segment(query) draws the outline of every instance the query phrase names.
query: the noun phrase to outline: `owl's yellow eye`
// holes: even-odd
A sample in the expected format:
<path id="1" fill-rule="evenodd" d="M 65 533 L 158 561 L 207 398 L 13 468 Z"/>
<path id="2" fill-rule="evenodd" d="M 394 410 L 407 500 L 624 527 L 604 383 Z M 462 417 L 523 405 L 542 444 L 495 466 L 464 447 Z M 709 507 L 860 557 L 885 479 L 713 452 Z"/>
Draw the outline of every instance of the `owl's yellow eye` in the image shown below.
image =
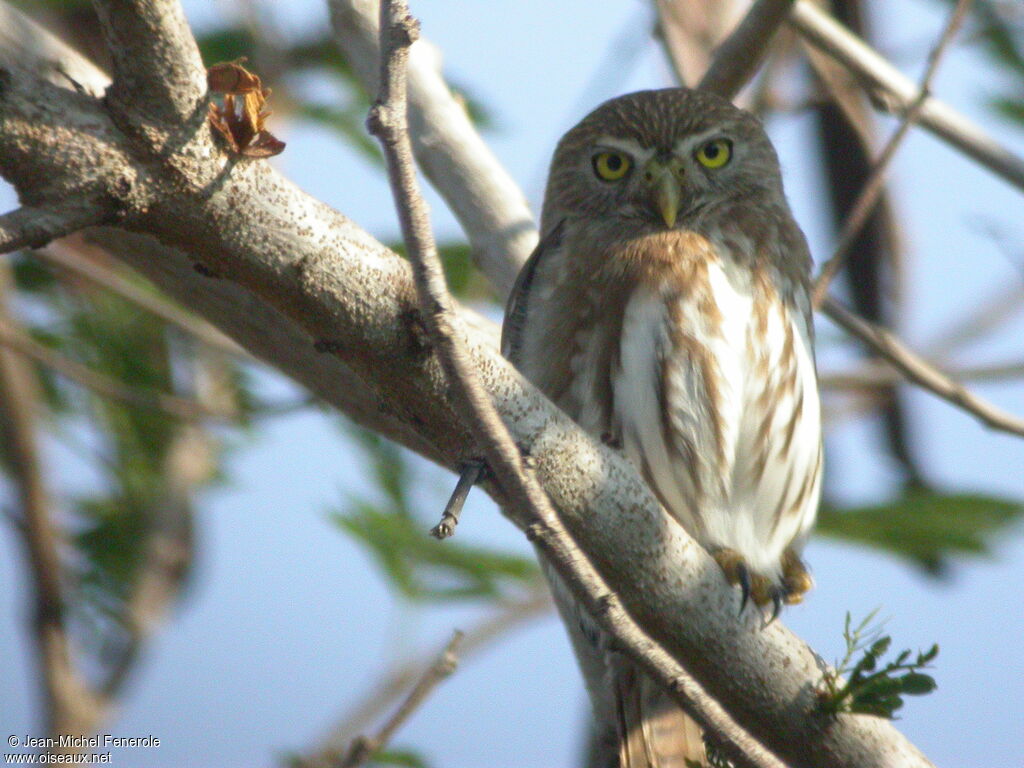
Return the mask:
<path id="1" fill-rule="evenodd" d="M 720 168 L 727 164 L 731 158 L 732 145 L 729 140 L 720 138 L 709 141 L 698 149 L 695 155 L 697 160 L 704 166 L 710 169 L 715 169 Z"/>
<path id="2" fill-rule="evenodd" d="M 630 158 L 621 152 L 605 151 L 594 156 L 592 161 L 595 173 L 601 180 L 612 182 L 622 179 L 630 169 L 631 163 Z"/>

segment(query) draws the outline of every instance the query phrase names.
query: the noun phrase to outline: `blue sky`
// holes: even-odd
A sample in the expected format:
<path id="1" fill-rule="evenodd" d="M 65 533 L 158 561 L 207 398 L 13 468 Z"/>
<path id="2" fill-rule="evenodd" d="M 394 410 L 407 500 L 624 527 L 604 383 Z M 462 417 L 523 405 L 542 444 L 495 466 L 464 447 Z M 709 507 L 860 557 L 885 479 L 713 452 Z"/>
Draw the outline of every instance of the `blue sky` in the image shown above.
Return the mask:
<path id="1" fill-rule="evenodd" d="M 231 484 L 208 495 L 200 513 L 200 560 L 189 598 L 151 646 L 110 732 L 119 736 L 155 734 L 163 742 L 158 749 L 115 754 L 115 766 L 270 765 L 277 754 L 309 747 L 394 656 L 428 654 L 457 626 L 466 627 L 480 611 L 472 607 L 411 611 L 393 598 L 365 554 L 328 522 L 326 511 L 347 493 L 369 488 L 353 451 L 323 417 L 306 412 L 277 421 L 232 459 Z M 818 586 L 804 605 L 788 610 L 783 620 L 829 660 L 840 654 L 844 613 L 862 616 L 879 606 L 898 647 L 940 646 L 937 693 L 907 702 L 898 726 L 938 764 L 997 768 L 1019 764 L 1024 754 L 1024 667 L 1019 650 L 1024 621 L 1019 585 L 1024 581 L 1024 538 L 1019 531 L 1000 546 L 994 560 L 961 562 L 946 581 L 937 582 L 888 557 L 815 539 L 807 551 Z M 655 45 L 643 42 L 649 19 L 640 0 L 585 2 L 427 0 L 413 5 L 427 35 L 443 49 L 448 74 L 486 102 L 498 120 L 489 142 L 538 208 L 549 154 L 561 133 L 599 101 L 625 91 L 669 84 L 669 74 Z M 1021 283 L 1024 258 L 1021 194 L 927 135 L 916 131 L 895 161 L 893 186 L 909 249 L 904 337 L 920 347 L 1000 286 Z M 438 766 L 486 767 L 571 765 L 579 743 L 585 704 L 570 652 L 557 621 L 537 622 L 461 668 L 400 733 L 397 743 L 419 748 Z M 919 449 L 930 479 L 944 487 L 1024 497 L 1024 441 L 993 433 L 929 394 L 911 396 Z M 289 147 L 275 162 L 282 172 L 383 239 L 397 237 L 387 185 L 358 157 L 315 128 L 280 120 L 273 128 Z M 0 731 L 31 734 L 37 715 L 27 639 L 20 553 L 8 530 L 0 530 Z M 790 115 L 771 120 L 790 199 L 819 263 L 829 253 L 828 233 L 820 226 L 822 185 L 811 163 L 817 148 L 806 116 Z M 892 472 L 878 456 L 878 426 L 857 421 L 830 434 L 830 493 L 850 503 L 882 499 L 892 486 Z M 931 0 L 893 0 L 874 21 L 884 48 L 910 77 L 918 77 L 947 5 Z M 1018 153 L 1024 153 L 1024 132 L 996 120 L 984 107 L 984 96 L 995 88 L 991 72 L 977 55 L 958 47 L 947 57 L 933 90 L 979 122 Z M 457 535 L 526 552 L 526 542 L 482 494 L 476 493 Z M 1006 360 L 1020 354 L 1024 320 L 1020 316 L 962 361 Z M 306 0 L 276 6 L 273 15 L 285 35 L 326 22 L 320 2 Z M 439 510 L 451 476 L 421 462 L 417 501 L 428 511 Z M 1024 414 L 1024 387 L 1016 383 L 980 386 L 977 391 L 1013 412 Z M 979 229 L 979 220 L 998 221 L 1017 250 L 1010 258 Z M 194 24 L 206 24 L 235 5 L 185 3 Z M 437 231 L 454 237 L 459 230 L 440 200 L 430 195 Z M 638 40 L 638 55 L 628 64 L 607 58 L 611 43 Z M 83 473 L 59 447 L 53 447 L 58 472 Z M 289 386 L 269 373 L 260 379 L 269 392 L 287 391 Z M 824 367 L 840 362 L 840 355 L 824 355 Z"/>

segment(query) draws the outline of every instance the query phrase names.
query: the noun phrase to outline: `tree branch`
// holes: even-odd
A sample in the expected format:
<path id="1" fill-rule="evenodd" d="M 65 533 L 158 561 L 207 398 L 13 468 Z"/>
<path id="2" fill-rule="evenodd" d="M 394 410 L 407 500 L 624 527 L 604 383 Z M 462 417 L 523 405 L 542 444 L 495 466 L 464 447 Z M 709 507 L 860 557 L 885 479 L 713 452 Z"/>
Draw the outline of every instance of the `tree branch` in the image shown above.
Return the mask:
<path id="1" fill-rule="evenodd" d="M 21 70 L 0 68 L 0 172 L 26 189 L 46 177 L 54 188 L 74 189 L 84 176 L 107 183 L 146 170 L 145 185 L 152 185 L 154 203 L 146 208 L 119 197 L 123 226 L 163 239 L 172 255 L 172 279 L 188 305 L 222 318 L 237 341 L 252 331 L 253 317 L 274 311 L 307 354 L 314 345 L 340 360 L 364 393 L 372 393 L 381 408 L 358 414 L 424 454 L 454 469 L 464 456 L 466 438 L 450 408 L 443 374 L 434 356 L 423 345 L 409 265 L 342 216 L 303 194 L 262 161 L 227 162 L 217 145 L 202 145 L 206 132 L 194 139 L 207 154 L 205 163 L 175 165 L 143 153 L 114 127 L 102 107 L 67 91 L 50 90 Z M 660 644 L 643 652 L 667 668 L 685 658 L 709 694 L 789 763 L 849 767 L 868 762 L 915 767 L 929 764 L 890 723 L 863 716 L 844 716 L 834 721 L 816 717 L 814 690 L 821 677 L 818 658 L 778 622 L 760 630 L 752 612 L 737 620 L 735 591 L 727 587 L 715 562 L 677 526 L 669 524 L 652 494 L 625 459 L 597 443 L 519 376 L 494 349 L 493 336 L 467 329 L 466 342 L 472 364 L 516 442 L 528 448 L 537 475 L 572 535 L 625 604 L 630 616 Z M 189 258 L 207 264 L 222 280 L 185 275 Z M 602 619 L 618 615 L 614 600 L 587 606 Z M 360 405 L 341 392 L 333 391 L 333 402 Z M 88 172 L 70 159 L 80 155 L 92 159 Z M 68 111 L 80 110 L 83 121 L 67 125 Z M 279 349 L 285 367 L 301 367 Z"/>
<path id="2" fill-rule="evenodd" d="M 476 131 L 462 103 L 441 77 L 441 53 L 427 40 L 420 38 L 409 50 L 408 79 L 409 129 L 416 158 L 425 175 L 444 198 L 460 223 L 472 246 L 472 256 L 479 269 L 488 276 L 501 301 L 508 295 L 520 268 L 535 247 L 537 238 L 532 216 L 523 193 Z M 338 45 L 369 94 L 376 94 L 379 89 L 379 41 L 378 0 L 329 0 L 332 27 Z"/>
<path id="3" fill-rule="evenodd" d="M 876 52 L 808 0 L 796 0 L 789 22 L 810 43 L 839 62 L 859 78 L 877 106 L 891 112 L 906 113 L 921 96 L 920 88 Z M 940 138 L 963 152 L 1013 185 L 1024 190 L 1024 159 L 998 143 L 981 128 L 939 100 L 926 95 L 920 108 L 919 124 Z"/>
<path id="4" fill-rule="evenodd" d="M 350 745 L 353 740 L 395 700 L 415 682 L 417 675 L 422 673 L 420 660 L 396 662 L 380 675 L 373 687 L 359 698 L 343 718 L 334 726 L 322 745 L 309 756 L 299 761 L 300 768 L 328 768 L 336 763 L 342 749 Z M 540 589 L 525 597 L 502 605 L 490 616 L 465 633 L 458 649 L 463 662 L 524 623 L 552 611 L 552 601 L 546 585 L 540 585 Z"/>
<path id="5" fill-rule="evenodd" d="M 829 285 L 853 246 L 883 193 L 888 167 L 910 129 L 919 121 L 925 103 L 931 94 L 930 89 L 942 58 L 960 27 L 971 4 L 971 0 L 958 0 L 938 40 L 929 54 L 927 68 L 920 82 L 918 96 L 906 111 L 898 127 L 887 141 L 843 226 L 832 256 L 823 266 L 813 286 L 812 297 L 813 306 L 818 307 L 826 297 Z"/>
<path id="6" fill-rule="evenodd" d="M 191 33 L 178 0 L 94 0 L 93 4 L 99 17 L 113 63 L 113 82 L 106 97 L 113 113 L 128 125 L 155 150 L 163 150 L 169 135 L 178 133 L 182 126 L 193 130 L 206 119 L 205 103 L 207 88 L 205 70 L 194 38 Z"/>
<path id="7" fill-rule="evenodd" d="M 904 375 L 906 379 L 975 416 L 989 427 L 1024 437 L 1024 420 L 1007 413 L 981 399 L 936 369 L 928 362 L 908 349 L 894 336 L 884 329 L 859 318 L 833 299 L 827 297 L 820 308 L 826 315 L 846 331 L 860 339 L 877 354 L 885 359 Z"/>
<path id="8" fill-rule="evenodd" d="M 101 223 L 105 217 L 102 211 L 84 205 L 80 207 L 72 206 L 55 209 L 41 209 L 30 207 L 23 207 L 0 216 L 0 255 L 26 248 L 39 248 L 53 240 L 69 234 L 87 226 Z"/>
<path id="9" fill-rule="evenodd" d="M 699 81 L 698 88 L 716 93 L 731 100 L 753 76 L 764 60 L 780 25 L 785 21 L 791 12 L 794 0 L 757 0 L 737 27 L 718 47 L 708 68 Z"/>
<path id="10" fill-rule="evenodd" d="M 463 633 L 456 631 L 443 651 L 428 668 L 393 715 L 387 720 L 374 737 L 368 738 L 360 736 L 353 740 L 348 752 L 340 761 L 340 768 L 356 768 L 366 762 L 389 742 L 393 735 L 426 699 L 437 686 L 454 672 L 457 662 L 457 654 L 463 638 Z"/>

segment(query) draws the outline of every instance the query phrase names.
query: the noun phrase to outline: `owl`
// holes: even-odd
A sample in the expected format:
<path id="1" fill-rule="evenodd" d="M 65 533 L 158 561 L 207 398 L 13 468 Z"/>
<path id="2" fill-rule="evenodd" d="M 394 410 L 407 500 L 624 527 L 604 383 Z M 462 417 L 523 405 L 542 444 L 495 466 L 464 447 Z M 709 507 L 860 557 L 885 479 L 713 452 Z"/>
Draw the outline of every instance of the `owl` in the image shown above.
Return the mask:
<path id="1" fill-rule="evenodd" d="M 799 554 L 816 517 L 822 467 L 821 425 L 809 293 L 810 258 L 806 241 L 786 203 L 777 156 L 758 119 L 711 93 L 677 88 L 633 93 L 603 103 L 564 136 L 553 155 L 543 208 L 540 243 L 521 272 L 507 306 L 502 350 L 520 371 L 587 431 L 623 451 L 655 493 L 665 511 L 716 559 L 727 581 L 736 586 L 741 611 L 748 601 L 779 611 L 783 603 L 798 603 L 812 583 Z M 609 766 L 674 766 L 706 759 L 699 730 L 631 664 L 616 653 L 551 570 L 548 577 L 587 682 Z"/>

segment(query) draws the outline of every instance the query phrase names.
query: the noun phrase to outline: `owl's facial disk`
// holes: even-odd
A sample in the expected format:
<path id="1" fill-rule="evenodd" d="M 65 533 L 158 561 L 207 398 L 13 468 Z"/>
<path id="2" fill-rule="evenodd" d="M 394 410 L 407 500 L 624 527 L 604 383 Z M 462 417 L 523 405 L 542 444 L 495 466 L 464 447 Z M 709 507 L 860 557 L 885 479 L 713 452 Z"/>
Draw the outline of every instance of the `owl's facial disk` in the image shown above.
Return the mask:
<path id="1" fill-rule="evenodd" d="M 674 228 L 682 213 L 692 208 L 697 200 L 706 202 L 715 199 L 715 191 L 725 179 L 716 178 L 727 172 L 733 153 L 733 141 L 719 131 L 713 130 L 677 139 L 671 147 L 644 147 L 632 139 L 602 135 L 589 151 L 593 182 L 604 192 L 599 196 L 605 200 L 609 208 L 629 217 L 639 216 L 660 221 L 669 229 Z"/>

